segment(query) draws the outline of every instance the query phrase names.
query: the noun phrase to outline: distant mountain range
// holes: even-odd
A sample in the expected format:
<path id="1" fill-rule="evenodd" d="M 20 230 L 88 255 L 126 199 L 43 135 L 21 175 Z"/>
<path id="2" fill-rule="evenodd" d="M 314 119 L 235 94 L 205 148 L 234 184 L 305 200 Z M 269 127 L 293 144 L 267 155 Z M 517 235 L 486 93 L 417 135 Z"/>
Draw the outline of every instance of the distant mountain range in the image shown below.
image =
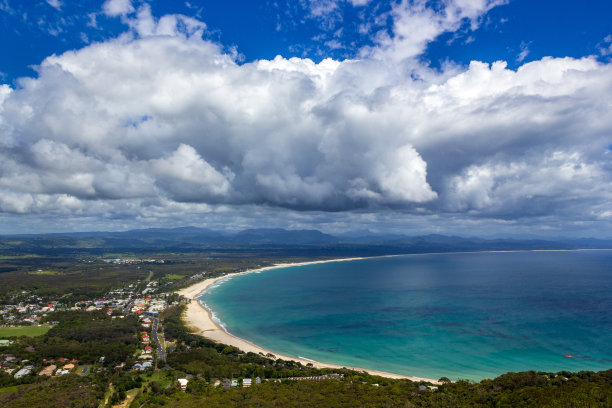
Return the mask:
<path id="1" fill-rule="evenodd" d="M 156 228 L 132 230 L 121 232 L 86 232 L 0 236 L 0 249 L 26 251 L 41 248 L 49 250 L 54 249 L 80 248 L 84 249 L 105 248 L 176 250 L 213 248 L 276 247 L 302 247 L 320 252 L 341 252 L 366 255 L 377 254 L 440 252 L 488 250 L 612 248 L 612 239 L 594 239 L 590 238 L 572 239 L 490 239 L 437 235 L 410 236 L 361 233 L 362 234 L 335 236 L 315 230 L 249 229 L 236 232 L 219 231 L 194 227 L 181 227 L 177 228 Z"/>

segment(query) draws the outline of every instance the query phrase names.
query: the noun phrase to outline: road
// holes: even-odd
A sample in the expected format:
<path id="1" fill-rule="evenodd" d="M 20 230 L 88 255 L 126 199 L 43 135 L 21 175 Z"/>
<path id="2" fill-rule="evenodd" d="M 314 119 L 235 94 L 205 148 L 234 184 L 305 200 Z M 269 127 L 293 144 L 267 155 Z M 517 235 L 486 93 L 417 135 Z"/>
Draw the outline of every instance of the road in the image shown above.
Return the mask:
<path id="1" fill-rule="evenodd" d="M 154 321 L 152 329 L 152 337 L 155 342 L 157 345 L 157 357 L 158 361 L 161 360 L 165 361 L 166 359 L 166 354 L 163 348 L 163 346 L 161 342 L 158 337 L 158 328 L 159 320 L 153 317 Z"/>
<path id="2" fill-rule="evenodd" d="M 124 306 L 123 311 L 123 312 L 125 315 L 129 314 L 134 304 L 134 298 L 130 295 L 128 303 Z"/>

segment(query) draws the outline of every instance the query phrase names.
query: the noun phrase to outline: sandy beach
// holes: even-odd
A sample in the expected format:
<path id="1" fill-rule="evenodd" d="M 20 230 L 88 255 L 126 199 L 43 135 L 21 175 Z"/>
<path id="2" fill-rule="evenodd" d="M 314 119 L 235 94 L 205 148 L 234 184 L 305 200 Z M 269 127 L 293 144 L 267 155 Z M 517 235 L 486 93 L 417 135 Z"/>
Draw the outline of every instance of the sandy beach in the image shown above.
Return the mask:
<path id="1" fill-rule="evenodd" d="M 282 264 L 230 274 L 215 278 L 210 278 L 196 283 L 177 292 L 190 300 L 184 318 L 187 325 L 196 333 L 215 341 L 236 347 L 246 352 L 261 353 L 265 355 L 269 353 L 284 360 L 289 360 L 298 361 L 305 365 L 309 363 L 313 364 L 316 368 L 343 368 L 343 366 L 333 364 L 318 362 L 300 358 L 283 355 L 263 348 L 228 333 L 223 328 L 213 321 L 211 313 L 205 308 L 201 304 L 196 298 L 209 287 L 219 280 L 248 273 L 259 272 L 277 268 L 323 263 L 356 260 L 364 258 L 345 258 L 329 260 L 286 264 Z M 358 371 L 364 371 L 370 374 L 397 379 L 409 379 L 415 381 L 426 381 L 438 384 L 438 380 L 403 375 L 355 367 L 344 367 Z"/>

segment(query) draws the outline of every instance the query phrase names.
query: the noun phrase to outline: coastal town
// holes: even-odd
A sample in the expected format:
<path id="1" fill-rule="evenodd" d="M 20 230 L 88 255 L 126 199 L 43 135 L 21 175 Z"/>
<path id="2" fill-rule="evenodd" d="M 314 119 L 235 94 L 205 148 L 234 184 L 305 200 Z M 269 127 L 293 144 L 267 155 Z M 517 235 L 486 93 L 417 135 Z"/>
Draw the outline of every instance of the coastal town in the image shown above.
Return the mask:
<path id="1" fill-rule="evenodd" d="M 48 319 L 56 312 L 104 312 L 111 320 L 124 319 L 128 316 L 137 316 L 139 325 L 138 337 L 141 343 L 135 356 L 136 361 L 130 368 L 134 370 L 145 370 L 154 367 L 156 361 L 165 360 L 166 346 L 162 333 L 158 331 L 159 325 L 158 315 L 168 308 L 179 304 L 178 297 L 169 292 L 159 291 L 157 280 L 144 283 L 132 283 L 111 291 L 99 298 L 68 303 L 61 298 L 53 299 L 45 298 L 23 291 L 14 297 L 15 303 L 0 305 L 0 330 L 10 334 L 12 328 L 16 338 L 21 333 L 35 332 L 44 333 L 60 322 Z M 43 376 L 62 375 L 73 373 L 84 375 L 91 369 L 90 365 L 79 364 L 78 360 L 69 356 L 64 356 L 53 359 L 43 359 L 39 364 L 32 364 L 30 360 L 17 357 L 9 353 L 0 354 L 0 367 L 4 373 L 13 375 L 17 380 L 33 373 Z M 106 358 L 103 354 L 97 357 L 96 369 L 101 370 L 110 369 L 104 363 Z M 0 347 L 9 347 L 14 340 L 0 338 Z M 123 369 L 126 363 L 122 363 L 114 369 Z M 34 348 L 30 350 L 31 354 L 35 352 Z"/>
<path id="2" fill-rule="evenodd" d="M 57 378 L 69 375 L 82 377 L 123 373 L 140 373 L 149 377 L 158 372 L 172 372 L 167 356 L 176 351 L 189 352 L 195 343 L 175 335 L 168 340 L 161 315 L 188 306 L 192 299 L 183 295 L 184 291 L 176 292 L 167 290 L 167 281 L 154 279 L 128 283 L 110 290 L 101 296 L 89 299 L 70 300 L 65 296 L 42 296 L 32 291 L 22 290 L 14 294 L 0 305 L 0 374 L 11 377 L 14 384 L 26 384 L 38 378 Z M 67 326 L 61 316 L 76 316 L 80 320 L 91 318 L 93 323 L 101 318 L 110 328 L 130 322 L 132 340 L 126 350 L 133 350 L 119 359 L 100 348 L 84 354 L 80 351 L 72 353 L 68 349 L 60 354 L 44 350 L 41 343 L 34 342 L 47 334 L 53 334 L 54 329 Z M 226 390 L 237 387 L 246 388 L 269 382 L 343 380 L 345 375 L 340 372 L 313 372 L 312 363 L 303 366 L 291 361 L 287 367 L 282 362 L 268 359 L 279 357 L 268 353 L 258 352 L 256 361 L 270 361 L 274 371 L 259 371 L 249 375 L 245 372 L 211 378 L 209 386 Z M 173 380 L 166 387 L 174 386 L 184 392 L 192 380 L 199 380 L 200 376 L 185 372 L 173 374 Z M 198 272 L 186 278 L 186 283 L 197 290 L 201 290 L 200 282 L 211 282 L 206 272 Z M 160 261 L 132 259 L 113 259 L 105 262 L 117 265 L 132 265 Z M 230 346 L 231 353 L 244 356 L 255 356 L 250 351 L 246 354 Z M 85 329 L 81 334 L 86 337 L 93 329 Z M 289 368 L 285 375 L 279 376 L 274 374 L 283 372 Z M 234 273 L 245 273 L 241 268 Z"/>

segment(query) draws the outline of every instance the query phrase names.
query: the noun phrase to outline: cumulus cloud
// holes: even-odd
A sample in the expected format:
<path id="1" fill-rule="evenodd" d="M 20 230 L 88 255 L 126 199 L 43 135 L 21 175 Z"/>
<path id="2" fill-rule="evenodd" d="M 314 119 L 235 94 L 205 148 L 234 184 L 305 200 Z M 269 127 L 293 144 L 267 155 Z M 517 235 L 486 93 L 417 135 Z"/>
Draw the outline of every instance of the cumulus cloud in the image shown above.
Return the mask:
<path id="1" fill-rule="evenodd" d="M 368 111 L 368 104 L 383 102 L 368 101 L 369 87 L 360 90 L 359 79 L 351 72 L 355 63 L 326 60 L 318 64 L 308 60 L 279 58 L 240 66 L 213 43 L 197 39 L 165 35 L 101 43 L 59 56 L 50 57 L 39 67 L 39 79 L 24 79 L 19 90 L 4 89 L 2 119 L 13 131 L 7 133 L 5 144 L 11 147 L 4 168 L 2 184 L 37 194 L 67 194 L 86 199 L 109 198 L 108 178 L 120 183 L 114 198 L 133 196 L 161 196 L 184 202 L 262 203 L 300 209 L 346 209 L 388 204 L 401 205 L 424 202 L 436 198 L 427 181 L 427 165 L 405 137 L 377 141 L 376 135 L 381 129 Z M 358 86 L 348 93 L 344 85 Z M 363 121 L 363 129 L 355 128 L 359 120 Z"/>
<path id="2" fill-rule="evenodd" d="M 603 169 L 602 163 L 594 162 L 586 158 L 579 152 L 552 151 L 546 155 L 522 158 L 515 161 L 492 161 L 468 167 L 460 174 L 450 178 L 448 189 L 448 204 L 452 210 L 462 212 L 472 210 L 499 215 L 507 214 L 515 218 L 518 214 L 528 216 L 549 214 L 557 207 L 568 207 L 574 203 L 587 201 L 594 205 L 609 201 L 612 195 L 610 190 L 601 191 L 601 186 L 610 183 L 610 174 Z"/>
<path id="3" fill-rule="evenodd" d="M 230 170 L 227 170 L 227 177 L 219 172 L 203 159 L 194 148 L 188 145 L 182 144 L 168 157 L 152 160 L 152 167 L 157 176 L 157 182 L 177 201 L 207 201 L 219 197 L 227 196 L 230 186 L 230 179 L 234 177 Z"/>
<path id="4" fill-rule="evenodd" d="M 443 33 L 456 31 L 464 24 L 468 23 L 472 31 L 480 25 L 481 19 L 491 8 L 507 3 L 507 0 L 450 0 L 437 3 L 432 8 L 432 2 L 424 0 L 404 0 L 392 4 L 390 13 L 393 19 L 391 34 L 384 30 L 379 31 L 376 46 L 364 49 L 363 55 L 395 61 L 402 61 L 422 54 L 428 44 Z"/>
<path id="5" fill-rule="evenodd" d="M 206 24 L 194 18 L 179 14 L 173 14 L 165 15 L 158 19 L 152 16 L 150 5 L 144 4 L 139 9 L 134 18 L 128 17 L 123 19 L 135 33 L 141 37 L 150 36 L 170 36 L 201 37 L 206 27 Z"/>
<path id="6" fill-rule="evenodd" d="M 473 62 L 467 67 L 433 71 L 413 60 L 398 71 L 395 61 L 415 55 L 430 38 L 466 22 L 476 24 L 484 12 L 499 2 L 481 0 L 447 1 L 445 10 L 429 11 L 418 1 L 410 11 L 407 2 L 396 3 L 396 37 L 381 40 L 381 47 L 368 58 L 340 61 L 326 59 L 317 64 L 307 59 L 281 57 L 241 64 L 218 44 L 200 38 L 205 24 L 179 15 L 154 18 L 146 4 L 126 17 L 133 33 L 45 59 L 38 69 L 38 78 L 22 78 L 16 88 L 0 84 L 0 212 L 20 214 L 55 214 L 95 218 L 152 220 L 189 214 L 212 218 L 230 214 L 236 225 L 248 223 L 240 209 L 252 214 L 269 209 L 291 209 L 295 226 L 304 226 L 298 211 L 320 214 L 342 211 L 367 223 L 387 211 L 401 211 L 401 217 L 416 225 L 416 217 L 447 217 L 445 223 L 458 225 L 473 217 L 510 220 L 526 217 L 563 217 L 585 221 L 609 217 L 606 206 L 612 197 L 609 106 L 612 102 L 612 67 L 593 58 L 543 58 L 511 71 L 505 62 Z M 336 226 L 344 229 L 352 223 L 346 218 Z M 411 35 L 420 26 L 427 34 Z M 261 216 L 275 222 L 270 212 Z"/>
<path id="7" fill-rule="evenodd" d="M 107 0 L 103 3 L 102 10 L 107 16 L 114 17 L 125 15 L 129 14 L 135 11 L 133 6 L 131 0 Z"/>

